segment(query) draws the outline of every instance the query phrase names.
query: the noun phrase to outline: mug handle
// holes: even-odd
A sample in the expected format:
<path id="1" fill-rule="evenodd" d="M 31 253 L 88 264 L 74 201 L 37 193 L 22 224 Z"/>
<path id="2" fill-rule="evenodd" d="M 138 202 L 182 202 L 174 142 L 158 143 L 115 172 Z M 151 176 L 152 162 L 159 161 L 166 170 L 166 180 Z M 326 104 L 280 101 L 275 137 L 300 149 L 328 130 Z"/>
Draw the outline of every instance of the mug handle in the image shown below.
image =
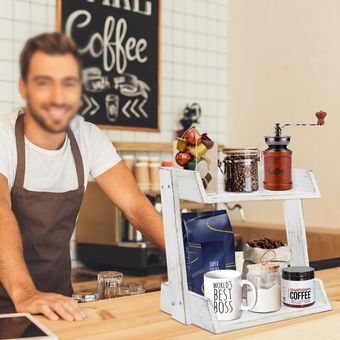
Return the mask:
<path id="1" fill-rule="evenodd" d="M 256 305 L 257 299 L 257 291 L 255 286 L 251 281 L 245 280 L 241 280 L 241 287 L 243 287 L 245 285 L 249 285 L 251 289 L 252 289 L 254 294 L 253 295 L 253 299 L 252 303 L 248 305 L 243 305 L 245 304 L 241 303 L 241 310 L 245 310 L 246 311 L 252 309 Z"/>

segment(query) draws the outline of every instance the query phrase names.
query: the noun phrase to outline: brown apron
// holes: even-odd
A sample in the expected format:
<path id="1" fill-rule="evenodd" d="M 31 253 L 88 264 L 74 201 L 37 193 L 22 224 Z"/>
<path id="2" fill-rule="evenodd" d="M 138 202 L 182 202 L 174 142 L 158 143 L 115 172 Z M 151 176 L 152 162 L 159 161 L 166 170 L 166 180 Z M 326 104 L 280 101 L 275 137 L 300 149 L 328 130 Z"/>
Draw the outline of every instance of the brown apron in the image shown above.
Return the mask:
<path id="1" fill-rule="evenodd" d="M 34 283 L 39 291 L 52 292 L 70 296 L 73 292 L 71 281 L 71 265 L 69 244 L 84 193 L 84 169 L 81 154 L 73 133 L 69 127 L 67 131 L 75 163 L 78 180 L 78 189 L 61 193 L 47 192 L 36 192 L 27 190 L 23 187 L 25 170 L 24 114 L 18 116 L 15 127 L 17 154 L 17 166 L 15 180 L 11 192 L 12 209 L 20 227 L 23 242 L 24 258 Z M 2 284 L 0 284 L 0 313 L 15 312 L 14 306 Z"/>

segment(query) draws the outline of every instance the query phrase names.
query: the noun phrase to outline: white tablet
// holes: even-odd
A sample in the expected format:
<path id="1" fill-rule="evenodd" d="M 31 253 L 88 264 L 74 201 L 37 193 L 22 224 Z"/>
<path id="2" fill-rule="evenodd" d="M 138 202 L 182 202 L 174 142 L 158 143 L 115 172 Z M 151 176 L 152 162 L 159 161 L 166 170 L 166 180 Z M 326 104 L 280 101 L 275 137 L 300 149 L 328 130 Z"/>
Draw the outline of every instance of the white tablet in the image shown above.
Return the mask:
<path id="1" fill-rule="evenodd" d="M 44 340 L 56 340 L 59 338 L 38 321 L 31 315 L 27 313 L 15 313 L 11 314 L 0 314 L 0 340 L 7 339 L 23 339 L 27 340 L 31 339 Z"/>

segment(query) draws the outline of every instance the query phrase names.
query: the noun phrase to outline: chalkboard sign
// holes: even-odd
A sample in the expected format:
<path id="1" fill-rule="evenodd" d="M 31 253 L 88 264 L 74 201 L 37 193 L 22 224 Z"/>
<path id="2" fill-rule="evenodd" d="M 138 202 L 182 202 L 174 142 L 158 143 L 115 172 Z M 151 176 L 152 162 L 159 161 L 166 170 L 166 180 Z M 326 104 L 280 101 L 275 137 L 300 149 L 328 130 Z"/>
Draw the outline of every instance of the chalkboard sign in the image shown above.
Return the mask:
<path id="1" fill-rule="evenodd" d="M 59 29 L 74 39 L 83 58 L 83 89 L 82 102 L 79 112 L 86 120 L 106 128 L 111 128 L 152 131 L 159 131 L 159 69 L 159 0 L 58 0 L 58 19 Z"/>

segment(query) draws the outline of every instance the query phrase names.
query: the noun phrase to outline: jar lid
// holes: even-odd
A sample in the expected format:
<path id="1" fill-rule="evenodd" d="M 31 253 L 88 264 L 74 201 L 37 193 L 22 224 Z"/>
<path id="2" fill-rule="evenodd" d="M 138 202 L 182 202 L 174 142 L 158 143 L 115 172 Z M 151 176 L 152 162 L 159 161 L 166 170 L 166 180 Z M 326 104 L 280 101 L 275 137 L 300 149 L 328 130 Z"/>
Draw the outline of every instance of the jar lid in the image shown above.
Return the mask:
<path id="1" fill-rule="evenodd" d="M 305 266 L 294 266 L 292 267 L 287 267 L 282 269 L 282 277 L 283 279 L 292 280 L 304 280 L 313 279 L 314 277 L 314 268 Z"/>
<path id="2" fill-rule="evenodd" d="M 162 161 L 161 167 L 162 166 L 163 167 L 172 167 L 173 163 L 171 162 L 173 161 L 168 160 Z"/>
<path id="3" fill-rule="evenodd" d="M 258 148 L 254 147 L 247 147 L 243 148 L 225 148 L 223 149 L 223 153 L 228 155 L 229 154 L 258 154 L 259 151 Z"/>
<path id="4" fill-rule="evenodd" d="M 258 263 L 260 264 L 251 264 L 247 265 L 248 271 L 253 271 L 270 272 L 274 272 L 278 270 L 280 266 L 277 264 L 273 263 L 269 262 L 271 263 L 264 264 Z"/>

